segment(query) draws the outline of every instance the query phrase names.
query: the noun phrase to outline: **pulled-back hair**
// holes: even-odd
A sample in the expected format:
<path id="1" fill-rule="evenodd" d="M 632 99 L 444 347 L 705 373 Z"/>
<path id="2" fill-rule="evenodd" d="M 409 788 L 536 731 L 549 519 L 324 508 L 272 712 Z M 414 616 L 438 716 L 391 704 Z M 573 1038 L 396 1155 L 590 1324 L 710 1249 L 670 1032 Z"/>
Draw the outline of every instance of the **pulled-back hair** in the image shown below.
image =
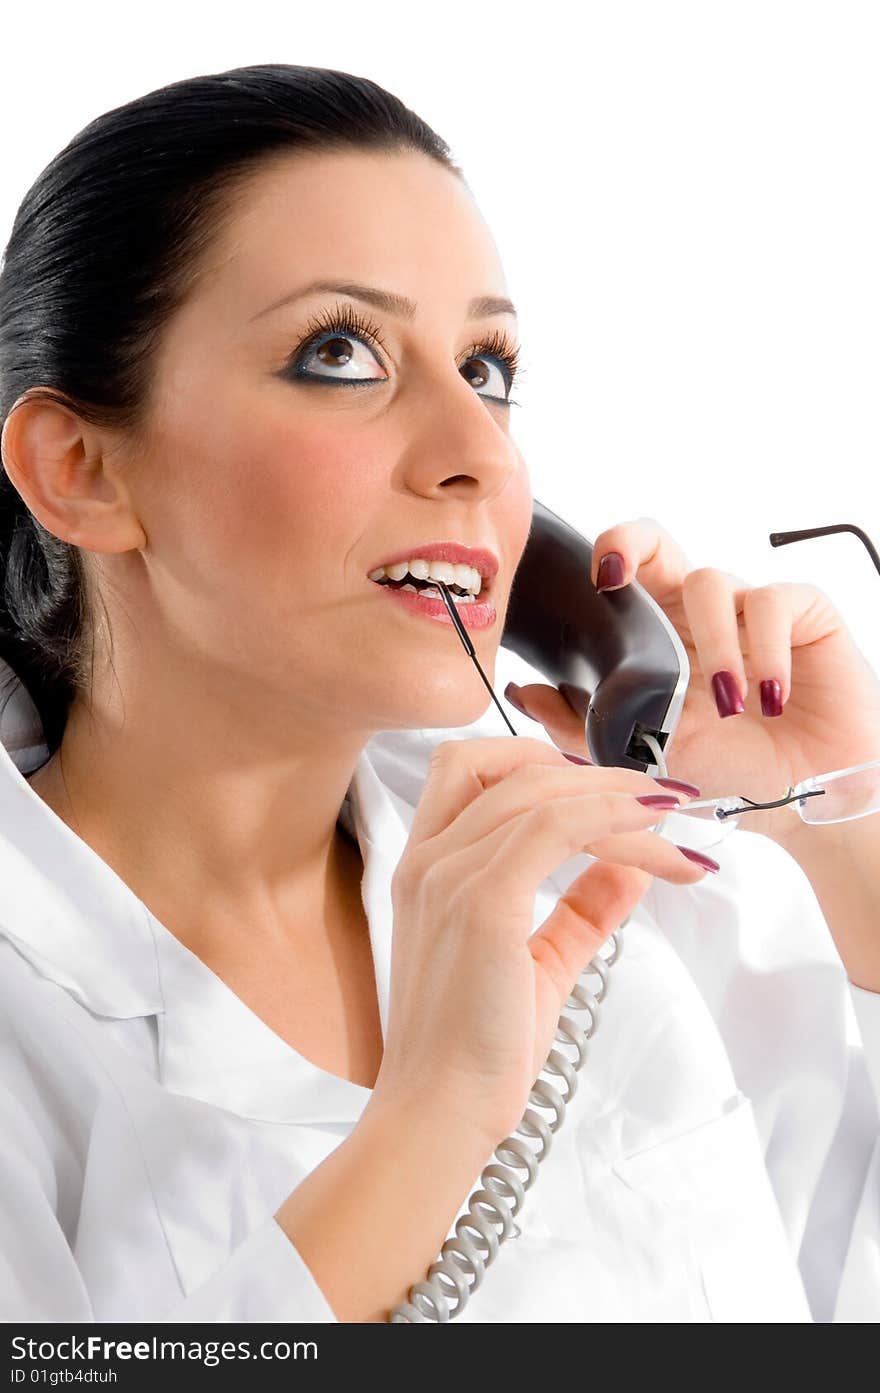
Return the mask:
<path id="1" fill-rule="evenodd" d="M 174 82 L 103 114 L 82 129 L 39 175 L 19 206 L 0 270 L 0 430 L 21 394 L 61 402 L 88 424 L 126 434 L 133 443 L 146 438 L 155 358 L 167 322 L 197 284 L 209 250 L 238 209 L 238 197 L 263 165 L 286 151 L 420 151 L 463 178 L 445 142 L 396 97 L 368 79 L 332 69 L 264 63 Z M 59 747 L 74 696 L 87 694 L 94 661 L 96 596 L 81 549 L 51 533 L 36 519 L 0 465 L 0 654 L 26 688 L 40 715 L 50 755 Z"/>

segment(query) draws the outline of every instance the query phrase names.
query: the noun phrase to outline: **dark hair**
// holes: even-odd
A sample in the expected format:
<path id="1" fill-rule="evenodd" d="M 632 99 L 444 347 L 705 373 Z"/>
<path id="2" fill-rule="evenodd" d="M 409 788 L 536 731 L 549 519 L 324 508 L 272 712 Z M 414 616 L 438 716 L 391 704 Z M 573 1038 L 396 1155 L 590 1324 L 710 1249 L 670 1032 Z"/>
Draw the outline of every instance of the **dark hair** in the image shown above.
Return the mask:
<path id="1" fill-rule="evenodd" d="M 137 443 L 147 419 L 154 357 L 164 326 L 198 281 L 205 255 L 238 206 L 237 199 L 259 168 L 284 152 L 366 150 L 421 151 L 464 179 L 445 142 L 400 100 L 369 79 L 331 69 L 279 64 L 260 64 L 175 82 L 101 115 L 81 130 L 41 173 L 19 206 L 0 270 L 0 429 L 21 394 L 63 402 L 87 423 L 123 432 Z M 82 552 L 40 525 L 0 465 L 0 655 L 24 685 L 39 712 L 50 754 L 60 745 L 73 697 L 85 693 L 94 657 L 94 598 Z"/>

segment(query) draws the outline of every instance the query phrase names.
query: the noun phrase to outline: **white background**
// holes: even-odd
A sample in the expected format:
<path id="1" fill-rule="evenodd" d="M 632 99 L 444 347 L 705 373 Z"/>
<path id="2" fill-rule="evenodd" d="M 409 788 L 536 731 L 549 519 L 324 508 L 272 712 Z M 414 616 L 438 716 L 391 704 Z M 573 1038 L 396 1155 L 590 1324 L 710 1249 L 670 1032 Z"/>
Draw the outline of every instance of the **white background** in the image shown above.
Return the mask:
<path id="1" fill-rule="evenodd" d="M 399 3 L 249 4 L 229 10 L 186 2 L 128 6 L 80 2 L 15 8 L 4 17 L 0 70 L 3 172 L 0 237 L 5 245 L 18 203 L 44 166 L 79 129 L 100 113 L 172 80 L 257 62 L 286 62 L 338 68 L 370 77 L 402 98 L 448 141 L 495 235 L 518 312 L 525 370 L 510 423 L 529 464 L 534 495 L 592 537 L 612 522 L 652 515 L 680 540 L 694 565 L 718 566 L 758 585 L 779 578 L 810 581 L 831 596 L 872 663 L 880 672 L 880 579 L 859 541 L 849 535 L 773 550 L 767 533 L 834 522 L 858 522 L 880 547 L 878 372 L 880 365 L 880 7 L 873 3 L 743 0 L 736 3 L 436 4 Z"/>

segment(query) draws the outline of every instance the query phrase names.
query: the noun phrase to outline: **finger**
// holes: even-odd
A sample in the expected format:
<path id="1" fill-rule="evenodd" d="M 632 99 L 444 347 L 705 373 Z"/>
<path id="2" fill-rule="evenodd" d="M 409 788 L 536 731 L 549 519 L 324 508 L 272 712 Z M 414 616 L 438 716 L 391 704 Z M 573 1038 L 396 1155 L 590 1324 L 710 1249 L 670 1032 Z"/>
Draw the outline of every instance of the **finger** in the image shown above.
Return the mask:
<path id="1" fill-rule="evenodd" d="M 440 742 L 433 751 L 426 780 L 410 829 L 410 839 L 414 844 L 435 837 L 455 824 L 463 835 L 474 841 L 515 811 L 525 811 L 547 795 L 549 771 L 576 781 L 570 786 L 588 791 L 615 789 L 638 794 L 659 794 L 669 792 L 648 775 L 634 770 L 576 766 L 567 761 L 561 751 L 543 741 L 526 737 L 501 736 Z M 521 805 L 517 808 L 515 778 L 521 782 Z M 567 782 L 559 784 L 560 790 L 570 787 Z M 466 808 L 470 816 L 462 818 Z"/>
<path id="2" fill-rule="evenodd" d="M 738 616 L 748 587 L 738 578 L 713 568 L 700 568 L 687 573 L 682 589 L 682 602 L 707 691 L 715 702 L 720 717 L 742 713 L 748 690 L 748 685 L 740 639 Z"/>
<path id="3" fill-rule="evenodd" d="M 630 794 L 600 793 L 583 796 L 551 799 L 504 823 L 489 835 L 442 860 L 443 886 L 434 887 L 450 894 L 464 886 L 469 906 L 478 910 L 482 896 L 486 898 L 487 912 L 496 914 L 499 901 L 507 907 L 505 921 L 511 935 L 531 934 L 535 887 L 565 861 L 594 842 L 611 834 L 644 831 L 658 820 L 658 809 L 642 806 Z"/>
<path id="4" fill-rule="evenodd" d="M 606 556 L 620 559 L 604 563 L 602 580 L 610 583 L 602 588 L 615 589 L 636 579 L 659 603 L 677 594 L 691 565 L 679 543 L 653 518 L 641 518 L 616 525 L 601 532 L 594 542 L 590 576 L 594 585 L 600 586 L 599 568 Z"/>
<path id="5" fill-rule="evenodd" d="M 798 582 L 778 582 L 773 585 L 752 591 L 747 590 L 743 597 L 743 612 L 749 665 L 756 679 L 772 678 L 771 664 L 775 664 L 781 687 L 781 698 L 783 705 L 791 696 L 791 670 L 793 654 L 799 649 L 821 640 L 843 627 L 842 621 L 829 597 L 817 587 Z M 762 597 L 769 591 L 774 597 L 772 603 Z M 757 648 L 757 658 L 752 652 Z"/>
<path id="6" fill-rule="evenodd" d="M 571 752 L 588 754 L 584 721 L 573 709 L 563 695 L 557 688 L 541 683 L 530 683 L 521 687 L 510 683 L 503 694 L 522 714 L 542 725 L 559 749 Z"/>
<path id="7" fill-rule="evenodd" d="M 549 767 L 537 763 L 521 766 L 485 790 L 480 798 L 467 805 L 445 829 L 432 838 L 432 855 L 450 855 L 459 850 L 469 851 L 480 841 L 499 829 L 506 835 L 516 820 L 555 800 L 599 798 L 603 794 L 623 796 L 633 801 L 641 797 L 664 798 L 665 806 L 653 804 L 654 821 L 665 811 L 675 811 L 690 800 L 687 794 L 661 785 L 648 774 L 635 770 L 596 766 L 585 768 L 565 763 L 560 767 Z M 585 815 L 593 820 L 584 823 L 584 836 L 589 827 L 598 833 L 612 830 L 601 823 L 601 805 L 595 802 L 591 812 L 585 804 Z M 650 825 L 649 819 L 641 824 Z"/>
<path id="8" fill-rule="evenodd" d="M 533 957 L 549 974 L 560 993 L 567 994 L 579 974 L 605 941 L 641 899 L 655 873 L 675 884 L 695 883 L 711 872 L 707 867 L 699 867 L 683 856 L 678 848 L 651 832 L 620 835 L 606 839 L 610 859 L 598 861 L 570 885 L 546 921 L 528 940 Z M 599 850 L 600 843 L 594 843 L 591 849 L 594 854 Z"/>
<path id="9" fill-rule="evenodd" d="M 529 937 L 528 946 L 536 963 L 540 964 L 553 983 L 561 1001 L 568 996 L 577 978 L 602 945 L 633 910 L 652 883 L 652 877 L 641 871 L 599 861 L 594 863 L 569 886 L 545 921 Z"/>
<path id="10" fill-rule="evenodd" d="M 743 615 L 749 667 L 758 685 L 762 714 L 769 717 L 781 715 L 784 704 L 790 695 L 792 615 L 791 597 L 779 583 L 747 590 L 743 598 Z"/>
<path id="11" fill-rule="evenodd" d="M 715 873 L 710 866 L 696 863 L 684 854 L 678 846 L 652 831 L 647 831 L 600 837 L 582 849 L 602 860 L 639 868 L 656 877 L 662 878 L 674 884 L 692 884 L 702 879 L 708 873 Z M 708 858 L 716 866 L 715 858 Z"/>
<path id="12" fill-rule="evenodd" d="M 522 765 L 573 768 L 559 751 L 542 741 L 524 736 L 514 737 L 499 736 L 465 740 L 442 741 L 434 747 L 425 782 L 410 829 L 410 841 L 415 844 L 437 835 L 453 822 L 459 813 L 489 788 Z"/>

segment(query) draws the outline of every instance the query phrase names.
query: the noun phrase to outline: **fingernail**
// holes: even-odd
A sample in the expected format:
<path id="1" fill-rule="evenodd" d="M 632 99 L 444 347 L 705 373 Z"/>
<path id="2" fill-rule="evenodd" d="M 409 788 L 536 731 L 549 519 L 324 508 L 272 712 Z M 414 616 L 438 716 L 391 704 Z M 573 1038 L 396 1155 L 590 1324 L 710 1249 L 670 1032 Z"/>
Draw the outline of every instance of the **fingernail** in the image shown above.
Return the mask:
<path id="1" fill-rule="evenodd" d="M 668 795 L 647 795 L 638 797 L 635 801 L 646 806 L 651 807 L 670 810 L 679 808 L 680 804 L 678 799 Z"/>
<path id="2" fill-rule="evenodd" d="M 665 787 L 678 790 L 691 797 L 699 797 L 701 792 L 700 788 L 688 782 L 672 778 L 660 777 L 655 779 L 656 782 Z"/>
<path id="3" fill-rule="evenodd" d="M 744 706 L 737 682 L 733 673 L 725 669 L 714 674 L 712 678 L 712 685 L 718 711 L 720 717 L 726 717 L 744 712 Z"/>
<path id="4" fill-rule="evenodd" d="M 760 687 L 761 707 L 763 715 L 770 717 L 781 716 L 783 709 L 781 694 L 781 684 L 775 679 L 761 680 Z"/>
<path id="5" fill-rule="evenodd" d="M 532 720 L 532 718 L 523 706 L 518 698 L 518 694 L 520 690 L 517 684 L 510 681 L 504 691 L 504 698 L 522 714 Z"/>
<path id="6" fill-rule="evenodd" d="M 601 591 L 611 588 L 621 586 L 624 581 L 624 561 L 622 556 L 614 551 L 603 555 L 598 568 L 596 590 Z"/>
<path id="7" fill-rule="evenodd" d="M 693 862 L 712 872 L 718 872 L 721 866 L 711 858 L 698 851 L 681 846 L 676 844 L 681 853 L 687 858 Z"/>
<path id="8" fill-rule="evenodd" d="M 593 765 L 594 762 L 577 754 L 561 751 L 566 759 L 567 759 L 571 762 L 582 765 Z"/>

